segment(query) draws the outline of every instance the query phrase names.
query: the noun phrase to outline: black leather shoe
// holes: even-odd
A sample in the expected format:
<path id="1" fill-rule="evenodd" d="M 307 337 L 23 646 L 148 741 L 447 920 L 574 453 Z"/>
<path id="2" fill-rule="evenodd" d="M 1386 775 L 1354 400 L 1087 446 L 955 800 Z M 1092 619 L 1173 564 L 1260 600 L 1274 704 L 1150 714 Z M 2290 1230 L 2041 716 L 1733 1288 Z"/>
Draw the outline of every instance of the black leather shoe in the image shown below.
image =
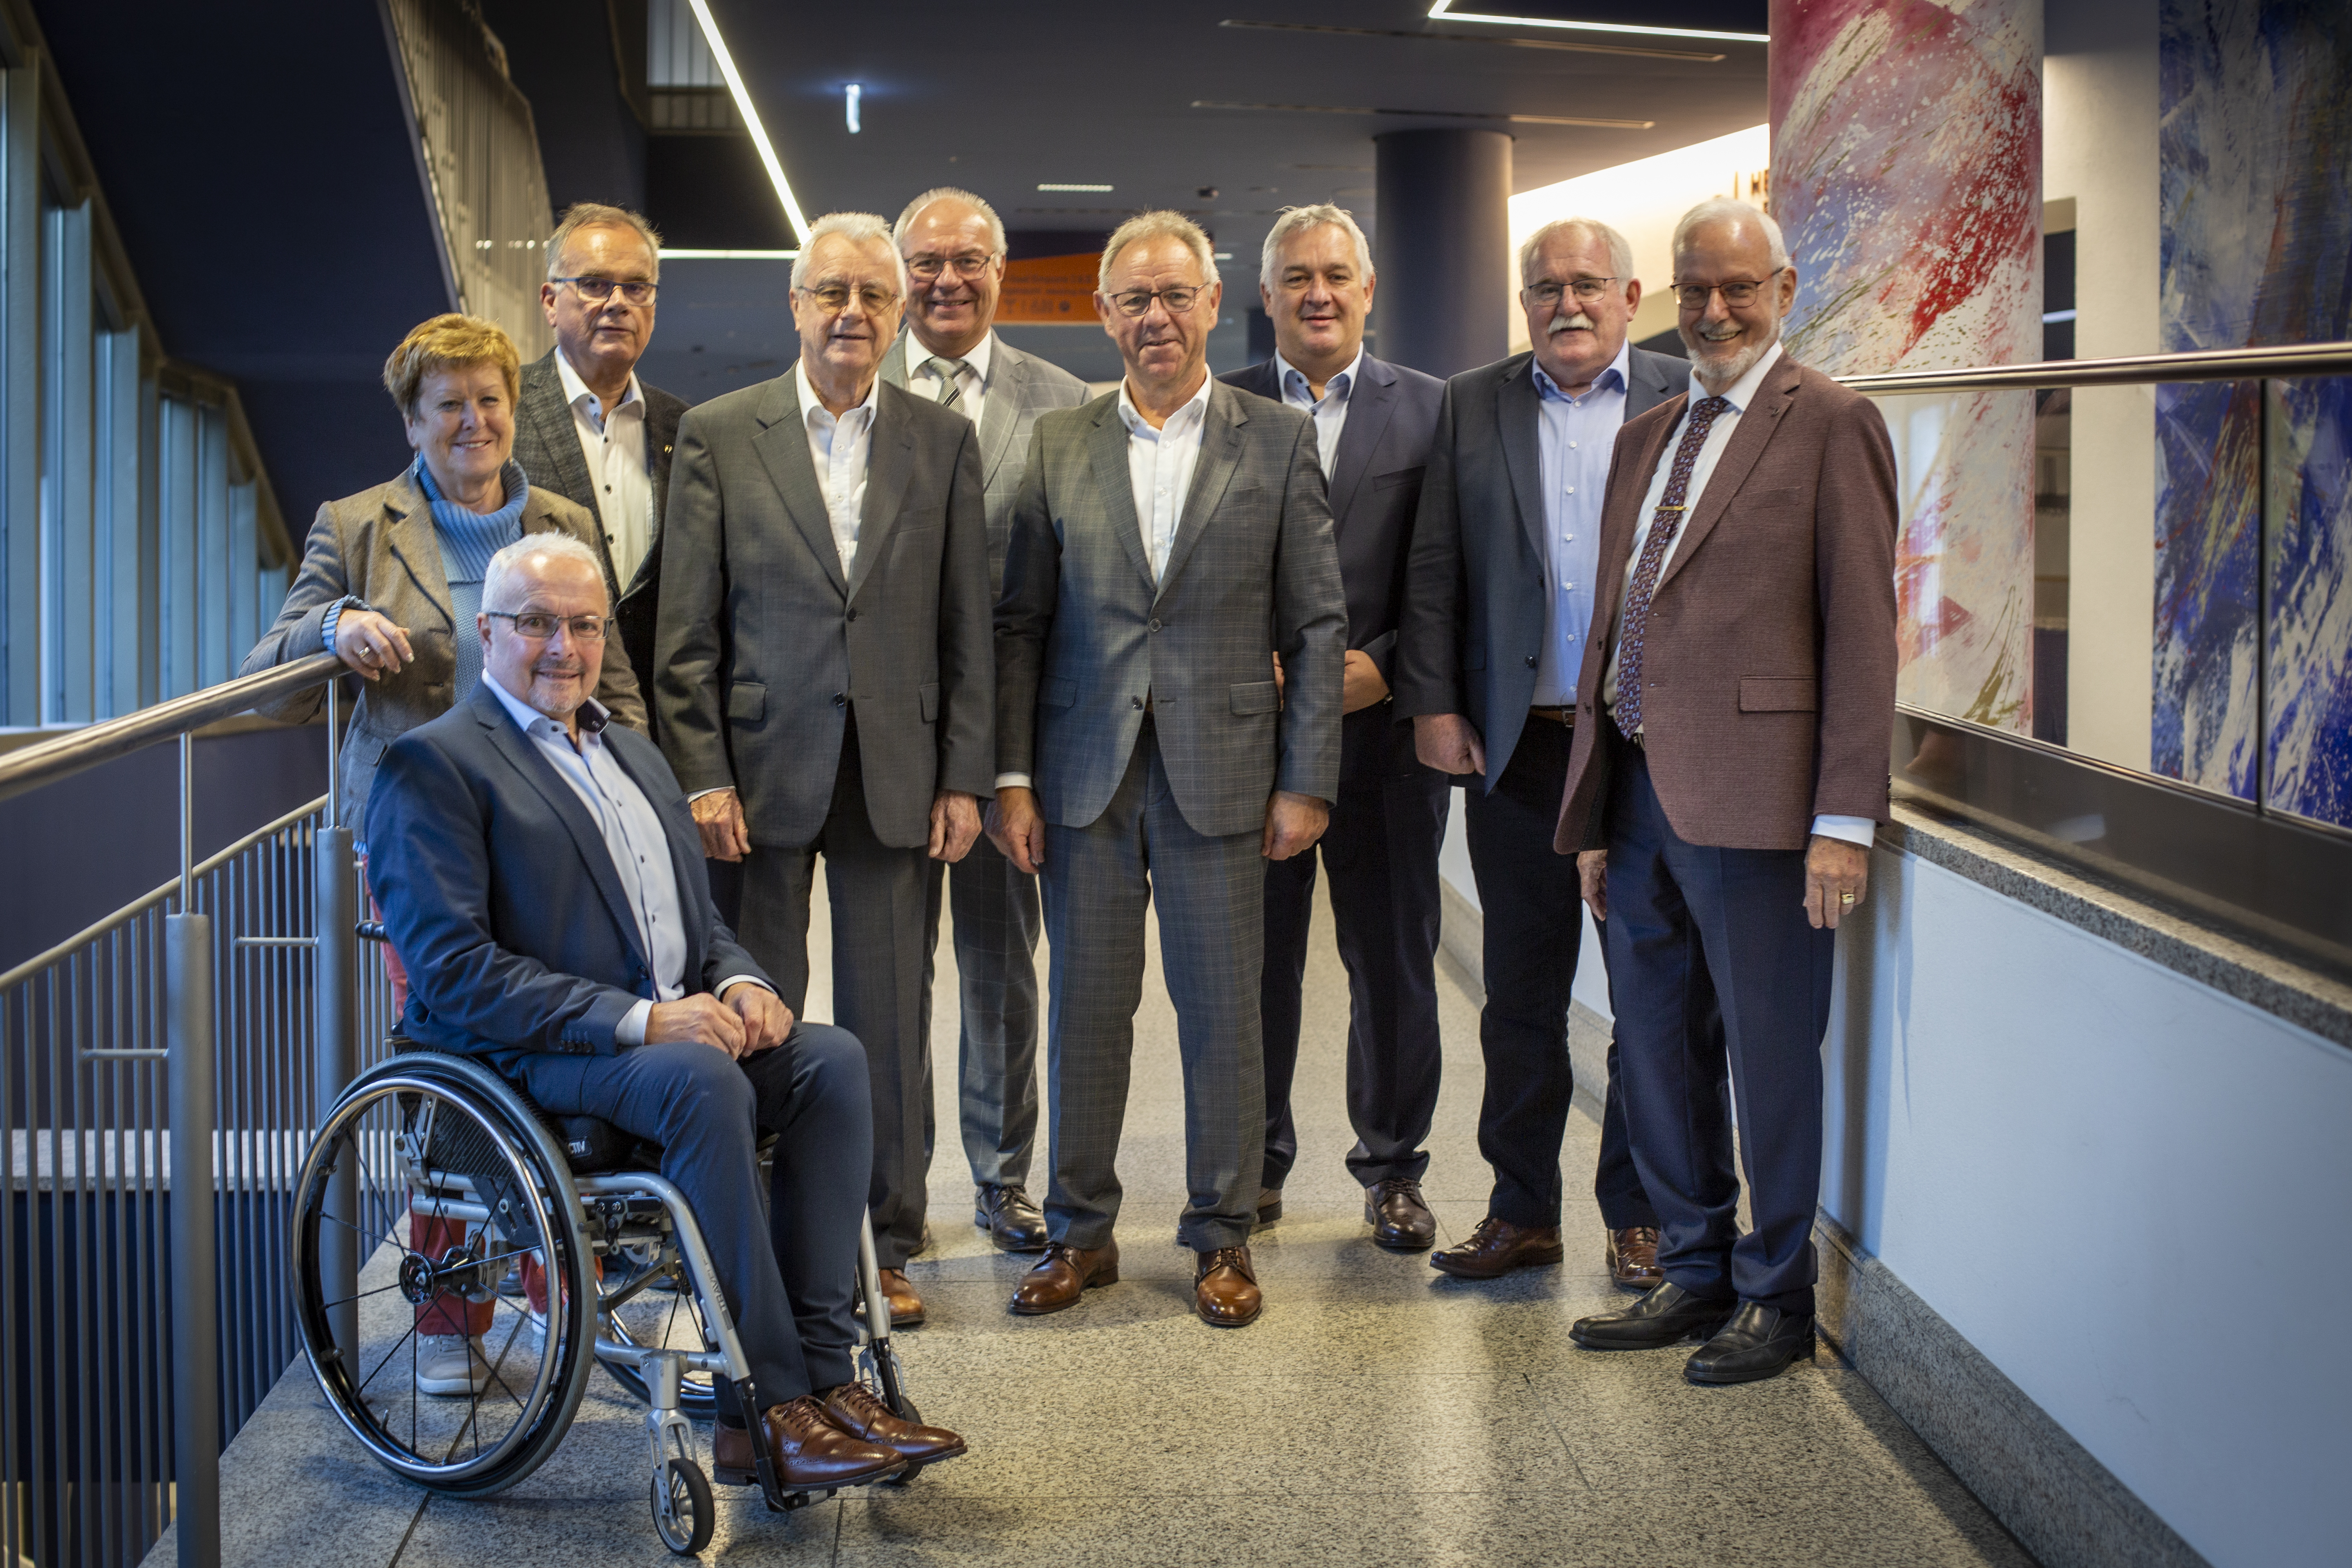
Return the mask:
<path id="1" fill-rule="evenodd" d="M 1258 1199 L 1255 1226 L 1261 1228 L 1273 1225 L 1280 1219 L 1283 1212 L 1283 1201 L 1282 1189 L 1277 1186 L 1262 1188 Z"/>
<path id="2" fill-rule="evenodd" d="M 1685 1379 L 1700 1384 L 1732 1384 L 1769 1379 L 1781 1372 L 1795 1359 L 1813 1360 L 1815 1346 L 1813 1314 L 1790 1312 L 1742 1300 L 1734 1315 L 1685 1365 Z"/>
<path id="3" fill-rule="evenodd" d="M 1425 1205 L 1416 1180 L 1391 1179 L 1365 1188 L 1365 1220 L 1373 1226 L 1372 1240 L 1383 1248 L 1402 1251 L 1422 1251 L 1433 1246 L 1435 1228 L 1433 1216 Z"/>
<path id="4" fill-rule="evenodd" d="M 1633 1350 L 1664 1348 L 1694 1336 L 1704 1338 L 1713 1335 L 1735 1314 L 1735 1300 L 1695 1296 L 1670 1281 L 1658 1285 L 1625 1310 L 1578 1320 L 1571 1327 L 1570 1339 L 1582 1347 L 1599 1350 Z"/>
<path id="5" fill-rule="evenodd" d="M 1044 1250 L 1048 1243 L 1047 1228 L 1042 1215 L 1020 1184 L 981 1185 L 975 1191 L 974 1225 L 987 1232 L 995 1247 L 1011 1252 L 1035 1252 Z"/>

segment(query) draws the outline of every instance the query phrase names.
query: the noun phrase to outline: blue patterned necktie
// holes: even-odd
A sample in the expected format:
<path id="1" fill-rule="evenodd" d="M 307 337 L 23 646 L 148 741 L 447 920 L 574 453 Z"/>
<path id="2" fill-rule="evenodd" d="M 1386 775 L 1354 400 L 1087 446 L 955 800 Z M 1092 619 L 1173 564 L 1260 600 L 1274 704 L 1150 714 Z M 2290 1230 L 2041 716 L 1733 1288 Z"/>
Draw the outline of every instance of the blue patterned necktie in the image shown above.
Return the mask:
<path id="1" fill-rule="evenodd" d="M 1727 397 L 1716 396 L 1696 402 L 1675 453 L 1668 479 L 1626 596 L 1620 642 L 1618 700 L 1612 717 L 1621 732 L 1630 740 L 1642 726 L 1642 654 L 1647 616 L 1663 563 L 1685 513 L 1685 498 L 1696 462 L 1716 419 L 1732 407 Z"/>

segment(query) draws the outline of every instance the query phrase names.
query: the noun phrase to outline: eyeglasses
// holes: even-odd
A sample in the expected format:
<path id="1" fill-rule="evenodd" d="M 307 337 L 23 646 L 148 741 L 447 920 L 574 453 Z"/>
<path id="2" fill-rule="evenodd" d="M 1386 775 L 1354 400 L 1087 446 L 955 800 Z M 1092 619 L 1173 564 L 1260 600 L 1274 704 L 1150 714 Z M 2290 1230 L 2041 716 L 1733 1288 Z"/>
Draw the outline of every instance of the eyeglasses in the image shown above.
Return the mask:
<path id="1" fill-rule="evenodd" d="M 1686 310 L 1701 311 L 1706 308 L 1712 294 L 1720 292 L 1727 307 L 1738 309 L 1752 304 L 1761 290 L 1786 268 L 1779 268 L 1761 280 L 1735 280 L 1715 285 L 1675 285 L 1674 292 L 1680 307 Z"/>
<path id="2" fill-rule="evenodd" d="M 906 263 L 907 270 L 917 280 L 926 283 L 935 281 L 944 271 L 951 268 L 957 277 L 965 280 L 976 279 L 984 274 L 996 258 L 994 255 L 968 254 L 951 258 L 925 255 L 908 259 Z"/>
<path id="3" fill-rule="evenodd" d="M 1578 301 L 1589 302 L 1601 299 L 1616 280 L 1613 277 L 1579 277 L 1564 287 L 1556 280 L 1527 285 L 1525 291 L 1531 300 L 1548 308 L 1558 307 L 1565 293 L 1571 293 Z"/>
<path id="4" fill-rule="evenodd" d="M 565 628 L 573 641 L 586 643 L 601 642 L 606 637 L 611 617 L 589 615 L 563 616 L 540 612 L 511 613 L 484 612 L 494 618 L 509 619 L 520 636 L 536 641 L 551 640 L 560 624 Z"/>
<path id="5" fill-rule="evenodd" d="M 570 284 L 584 300 L 594 303 L 604 303 L 616 290 L 627 304 L 640 306 L 652 302 L 656 296 L 657 283 L 642 280 L 619 280 L 595 276 L 549 279 L 550 282 Z"/>
<path id="6" fill-rule="evenodd" d="M 1132 289 L 1111 296 L 1112 301 L 1122 314 L 1137 319 L 1147 313 L 1156 298 L 1171 314 L 1183 314 L 1190 311 L 1205 289 L 1192 286 L 1177 286 L 1158 290 Z"/>
<path id="7" fill-rule="evenodd" d="M 854 290 L 841 283 L 824 283 L 813 288 L 795 290 L 814 300 L 826 313 L 838 314 L 846 308 L 854 293 L 863 309 L 869 314 L 877 314 L 898 300 L 898 294 L 877 284 L 866 284 Z"/>

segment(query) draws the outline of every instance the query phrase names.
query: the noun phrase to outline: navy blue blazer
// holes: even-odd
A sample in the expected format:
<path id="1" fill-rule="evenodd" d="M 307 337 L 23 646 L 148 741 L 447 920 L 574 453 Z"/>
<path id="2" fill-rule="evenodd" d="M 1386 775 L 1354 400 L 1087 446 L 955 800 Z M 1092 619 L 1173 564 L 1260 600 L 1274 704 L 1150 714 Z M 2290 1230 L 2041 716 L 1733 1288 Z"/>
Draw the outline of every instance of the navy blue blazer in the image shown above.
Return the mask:
<path id="1" fill-rule="evenodd" d="M 1349 398 L 1349 412 L 1334 457 L 1328 486 L 1349 617 L 1348 647 L 1366 652 L 1392 688 L 1394 650 L 1407 586 L 1407 556 L 1445 384 L 1432 375 L 1366 354 Z M 1344 716 L 1342 726 L 1342 783 L 1423 771 L 1414 759 L 1409 726 L 1401 725 L 1392 701 Z M 1283 399 L 1273 359 L 1268 360 L 1220 377 L 1231 385 L 1279 402 Z"/>
<path id="2" fill-rule="evenodd" d="M 1490 793 L 1508 765 L 1532 700 L 1546 619 L 1538 406 L 1529 352 L 1453 376 L 1447 383 L 1411 545 L 1407 597 L 1399 636 L 1393 705 L 1400 718 L 1448 713 L 1466 714 L 1483 738 L 1486 764 L 1482 788 Z M 1630 350 L 1625 417 L 1628 422 L 1688 387 L 1689 362 L 1636 348 Z"/>
<path id="3" fill-rule="evenodd" d="M 466 703 L 398 738 L 383 754 L 367 807 L 368 878 L 392 942 L 411 977 L 403 1032 L 434 1047 L 481 1056 L 501 1069 L 526 1050 L 614 1055 L 616 1026 L 639 999 L 654 996 L 649 961 L 604 838 L 587 808 L 489 690 L 486 678 Z M 652 742 L 617 723 L 603 730 L 604 744 L 663 818 L 686 923 L 688 992 L 711 991 L 738 975 L 767 981 L 712 908 L 698 834 L 676 776 Z"/>

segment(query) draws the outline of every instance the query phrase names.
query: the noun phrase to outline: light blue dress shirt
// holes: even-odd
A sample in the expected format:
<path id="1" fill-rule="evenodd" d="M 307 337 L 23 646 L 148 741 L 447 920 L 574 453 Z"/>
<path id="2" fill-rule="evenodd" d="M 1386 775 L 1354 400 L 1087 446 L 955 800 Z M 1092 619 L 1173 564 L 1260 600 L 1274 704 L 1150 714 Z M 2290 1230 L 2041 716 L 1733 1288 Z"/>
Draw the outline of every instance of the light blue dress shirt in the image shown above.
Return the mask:
<path id="1" fill-rule="evenodd" d="M 1278 353 L 1273 358 L 1284 403 L 1307 413 L 1316 426 L 1319 463 L 1328 482 L 1331 476 L 1336 450 L 1344 431 L 1353 388 L 1360 369 L 1362 353 L 1360 349 L 1347 367 L 1328 379 L 1322 398 L 1314 397 L 1305 374 L 1293 366 Z"/>
<path id="2" fill-rule="evenodd" d="M 1571 706 L 1594 609 L 1602 505 L 1614 441 L 1625 417 L 1630 348 L 1628 344 L 1580 396 L 1564 393 L 1538 363 L 1530 365 L 1538 398 L 1538 433 L 1544 513 L 1543 542 L 1547 620 L 1531 703 L 1545 707 Z"/>

